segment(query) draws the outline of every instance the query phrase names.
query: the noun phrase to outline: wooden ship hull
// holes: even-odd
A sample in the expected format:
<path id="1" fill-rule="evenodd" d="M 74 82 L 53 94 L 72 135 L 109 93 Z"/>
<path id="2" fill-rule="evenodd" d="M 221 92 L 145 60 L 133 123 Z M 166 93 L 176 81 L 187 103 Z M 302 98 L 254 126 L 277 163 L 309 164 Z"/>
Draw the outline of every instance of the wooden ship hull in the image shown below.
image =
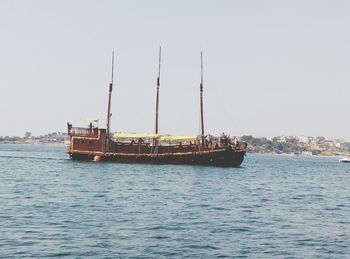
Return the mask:
<path id="1" fill-rule="evenodd" d="M 203 102 L 203 77 L 202 54 L 201 55 L 201 72 L 200 95 L 201 127 L 201 135 L 197 136 L 163 136 L 158 133 L 159 88 L 160 84 L 160 59 L 161 49 L 159 49 L 159 71 L 157 81 L 156 110 L 155 134 L 117 134 L 112 135 L 110 132 L 111 104 L 111 98 L 113 83 L 114 53 L 112 57 L 112 79 L 109 85 L 109 93 L 106 129 L 101 129 L 91 123 L 88 128 L 77 128 L 68 123 L 68 130 L 69 144 L 67 148 L 67 152 L 72 160 L 105 161 L 128 163 L 169 164 L 201 165 L 210 166 L 239 167 L 243 161 L 246 151 L 247 143 L 239 143 L 235 138 L 234 142 L 229 136 L 223 134 L 220 138 L 215 138 L 209 135 L 204 135 Z"/>
<path id="2" fill-rule="evenodd" d="M 106 153 L 101 157 L 101 161 L 115 162 L 124 163 L 133 163 L 156 164 L 200 165 L 205 166 L 233 167 L 239 167 L 242 163 L 244 159 L 245 151 L 221 150 L 219 151 L 207 151 L 191 153 L 173 154 L 159 154 L 155 155 L 145 154 L 140 154 L 110 153 Z M 94 161 L 95 155 L 90 153 L 80 153 L 76 152 L 70 154 L 70 158 L 76 160 Z"/>

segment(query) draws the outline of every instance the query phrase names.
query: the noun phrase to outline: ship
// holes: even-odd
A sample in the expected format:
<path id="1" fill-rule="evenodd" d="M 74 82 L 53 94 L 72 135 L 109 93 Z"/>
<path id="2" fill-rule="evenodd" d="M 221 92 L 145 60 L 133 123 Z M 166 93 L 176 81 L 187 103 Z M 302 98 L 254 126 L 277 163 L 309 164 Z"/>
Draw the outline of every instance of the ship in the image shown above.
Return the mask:
<path id="1" fill-rule="evenodd" d="M 224 133 L 217 137 L 205 133 L 204 126 L 203 101 L 203 56 L 201 51 L 200 59 L 201 70 L 199 90 L 200 94 L 201 134 L 189 136 L 177 136 L 163 135 L 159 133 L 159 115 L 158 117 L 159 105 L 160 73 L 161 69 L 161 46 L 159 49 L 159 59 L 158 74 L 156 82 L 156 106 L 155 130 L 153 134 L 125 133 L 121 132 L 115 133 L 110 132 L 111 108 L 111 102 L 113 87 L 114 59 L 114 51 L 112 54 L 112 73 L 111 81 L 108 88 L 108 99 L 106 128 L 99 128 L 96 123 L 90 122 L 87 127 L 73 127 L 71 123 L 67 123 L 68 133 L 68 139 L 67 152 L 71 160 L 82 160 L 100 162 L 106 161 L 124 163 L 168 164 L 193 165 L 229 167 L 240 167 L 244 159 L 246 153 L 247 143 L 241 142 L 236 138 L 232 138 Z"/>
<path id="2" fill-rule="evenodd" d="M 346 163 L 350 163 L 350 158 L 348 157 L 343 158 L 339 159 L 339 162 Z"/>

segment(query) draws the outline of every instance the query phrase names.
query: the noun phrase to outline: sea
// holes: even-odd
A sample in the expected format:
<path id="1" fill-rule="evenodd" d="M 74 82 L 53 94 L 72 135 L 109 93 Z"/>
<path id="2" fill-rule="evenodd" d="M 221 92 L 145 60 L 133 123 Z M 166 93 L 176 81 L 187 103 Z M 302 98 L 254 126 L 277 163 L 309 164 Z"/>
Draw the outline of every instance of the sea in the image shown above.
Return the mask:
<path id="1" fill-rule="evenodd" d="M 157 165 L 80 162 L 69 160 L 64 146 L 14 145 L 0 145 L 0 258 L 180 258 L 350 258 L 350 164 L 338 162 L 338 158 L 326 157 L 277 156 L 248 154 L 240 168 L 224 168 L 199 166 Z"/>

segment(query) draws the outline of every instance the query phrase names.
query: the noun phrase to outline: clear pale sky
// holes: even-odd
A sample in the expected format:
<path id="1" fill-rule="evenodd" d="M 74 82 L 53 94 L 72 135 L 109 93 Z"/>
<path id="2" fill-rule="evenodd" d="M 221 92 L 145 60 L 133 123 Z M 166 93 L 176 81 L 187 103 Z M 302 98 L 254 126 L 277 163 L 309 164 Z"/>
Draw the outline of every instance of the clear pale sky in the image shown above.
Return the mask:
<path id="1" fill-rule="evenodd" d="M 199 134 L 199 106 L 200 50 L 204 53 L 205 132 L 215 134 L 225 132 L 234 135 L 250 134 L 256 136 L 299 135 L 350 139 L 349 105 L 350 85 L 350 1 L 297 0 L 293 1 L 245 1 L 183 0 L 165 1 L 31 1 L 1 0 L 0 5 L 0 110 L 1 120 L 0 135 L 24 135 L 25 131 L 31 131 L 35 135 L 56 131 L 66 131 L 66 121 L 72 122 L 76 126 L 87 125 L 86 118 L 101 118 L 100 127 L 105 125 L 108 89 L 111 71 L 111 50 L 116 52 L 116 63 L 112 110 L 112 131 L 153 132 L 155 117 L 155 95 L 158 60 L 158 47 L 162 46 L 162 62 L 160 102 L 160 132 L 166 134 Z"/>

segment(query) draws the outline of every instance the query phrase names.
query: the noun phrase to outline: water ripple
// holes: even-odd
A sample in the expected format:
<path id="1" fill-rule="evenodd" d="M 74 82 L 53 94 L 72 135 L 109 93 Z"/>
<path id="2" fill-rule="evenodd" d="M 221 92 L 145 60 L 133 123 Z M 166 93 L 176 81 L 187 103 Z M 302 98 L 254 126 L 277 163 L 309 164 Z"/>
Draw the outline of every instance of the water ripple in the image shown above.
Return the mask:
<path id="1" fill-rule="evenodd" d="M 249 155 L 241 168 L 219 168 L 192 166 L 144 165 L 75 162 L 67 159 L 63 147 L 51 147 L 16 145 L 1 145 L 0 151 L 0 257 L 7 258 L 32 257 L 101 258 L 319 258 L 346 258 L 350 253 L 350 195 L 348 191 L 350 184 L 350 168 L 331 158 L 278 157 Z"/>

